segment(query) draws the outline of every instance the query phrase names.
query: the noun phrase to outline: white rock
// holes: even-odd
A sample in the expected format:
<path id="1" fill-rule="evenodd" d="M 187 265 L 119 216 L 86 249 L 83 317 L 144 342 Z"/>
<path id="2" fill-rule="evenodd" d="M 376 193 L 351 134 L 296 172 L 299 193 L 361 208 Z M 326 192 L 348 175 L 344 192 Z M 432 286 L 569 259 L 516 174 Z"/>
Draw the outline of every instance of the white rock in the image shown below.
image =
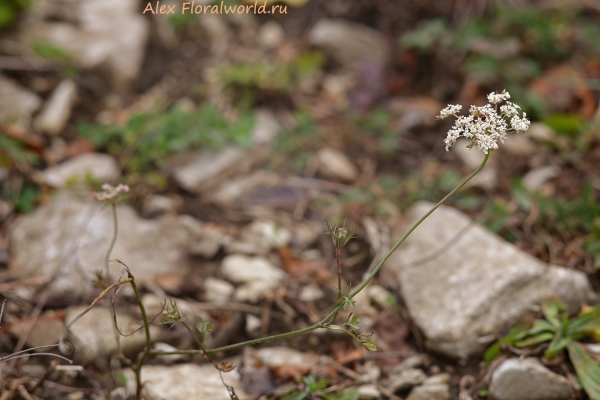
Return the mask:
<path id="1" fill-rule="evenodd" d="M 285 275 L 283 271 L 276 267 L 269 261 L 262 257 L 250 257 L 243 255 L 234 255 L 226 256 L 222 263 L 221 271 L 226 278 L 231 281 L 237 283 L 244 283 L 254 281 L 281 280 Z"/>
<path id="2" fill-rule="evenodd" d="M 547 181 L 557 176 L 560 172 L 560 168 L 557 166 L 542 166 L 534 169 L 526 173 L 522 180 L 524 186 L 531 190 L 535 191 L 540 190 Z"/>
<path id="3" fill-rule="evenodd" d="M 182 354 L 172 354 L 168 355 L 159 355 L 155 357 L 165 364 L 169 365 L 189 358 L 189 356 Z M 153 344 L 153 348 L 158 351 L 170 352 L 174 351 L 178 351 L 179 349 L 169 344 L 162 342 L 157 342 Z"/>
<path id="4" fill-rule="evenodd" d="M 389 378 L 388 389 L 392 392 L 409 389 L 409 388 L 420 385 L 425 381 L 426 377 L 425 373 L 419 369 L 406 369 L 396 374 L 392 374 Z"/>
<path id="5" fill-rule="evenodd" d="M 265 364 L 271 366 L 277 366 L 290 365 L 302 367 L 313 367 L 318 364 L 319 359 L 319 355 L 309 352 L 304 351 L 300 352 L 284 346 L 277 346 L 275 347 L 270 347 L 261 349 L 257 351 L 256 356 L 258 358 Z"/>
<path id="6" fill-rule="evenodd" d="M 77 362 L 84 364 L 92 362 L 103 367 L 107 362 L 107 357 L 116 354 L 118 348 L 113 325 L 112 311 L 108 308 L 96 306 L 69 327 L 69 334 L 66 340 L 74 347 L 74 357 Z M 120 337 L 121 348 L 126 355 L 141 350 L 145 344 L 145 333 L 142 329 L 130 335 Z M 129 334 L 142 326 L 143 322 L 117 312 L 117 320 L 119 328 L 124 334 Z M 64 322 L 68 325 L 85 310 L 87 306 L 78 306 L 68 309 Z M 162 330 L 157 326 L 150 326 L 153 340 L 161 340 Z"/>
<path id="7" fill-rule="evenodd" d="M 287 246 L 291 240 L 291 231 L 278 222 L 270 220 L 257 220 L 250 224 L 244 231 L 242 235 L 247 242 L 252 242 L 261 253 L 266 254 L 272 250 Z"/>
<path id="8" fill-rule="evenodd" d="M 232 239 L 229 235 L 225 234 L 220 227 L 212 224 L 203 224 L 200 222 L 189 216 L 181 216 L 180 219 L 185 225 L 190 242 L 189 251 L 190 254 L 196 256 L 201 256 L 207 259 L 212 259 L 218 252 L 222 246 L 232 241 Z"/>
<path id="9" fill-rule="evenodd" d="M 513 325 L 534 306 L 552 298 L 558 298 L 567 304 L 573 312 L 585 301 L 592 302 L 596 296 L 592 291 L 586 276 L 581 272 L 556 266 L 549 266 L 513 246 L 492 233 L 478 226 L 462 213 L 449 207 L 442 206 L 421 224 L 389 259 L 387 266 L 398 278 L 402 294 L 412 318 L 422 330 L 430 348 L 452 357 L 466 358 L 483 350 L 484 346 L 477 339 L 482 336 L 499 332 L 503 328 Z M 399 237 L 434 205 L 426 202 L 419 202 L 408 211 L 404 222 L 394 236 Z M 446 249 L 434 257 L 414 265 L 410 264 L 428 256 L 442 248 Z M 453 240 L 452 245 L 444 247 Z"/>
<path id="10" fill-rule="evenodd" d="M 256 335 L 261 327 L 262 327 L 262 323 L 261 319 L 251 314 L 246 314 L 246 332 L 252 336 L 253 337 L 257 337 L 254 335 Z"/>
<path id="11" fill-rule="evenodd" d="M 113 218 L 111 208 L 92 200 L 88 193 L 83 199 L 67 193 L 59 193 L 52 201 L 40 207 L 32 213 L 19 218 L 12 227 L 10 234 L 10 271 L 18 277 L 30 276 L 57 277 L 51 286 L 51 291 L 58 295 L 75 295 L 88 294 L 95 271 L 104 271 L 104 259 L 113 235 Z M 181 277 L 187 274 L 187 250 L 189 238 L 179 217 L 168 216 L 155 220 L 142 220 L 129 205 L 121 204 L 117 206 L 119 228 L 118 237 L 111 258 L 120 260 L 128 265 L 138 284 L 152 283 L 156 274 L 168 274 Z M 122 266 L 112 262 L 109 267 L 114 280 L 121 275 Z"/>
<path id="12" fill-rule="evenodd" d="M 226 281 L 211 277 L 207 277 L 204 283 L 204 294 L 207 301 L 214 302 L 226 302 L 230 300 L 233 294 L 235 289 L 233 285 Z"/>
<path id="13" fill-rule="evenodd" d="M 530 155 L 534 154 L 537 150 L 535 143 L 531 140 L 530 136 L 526 134 L 522 134 L 514 133 L 507 136 L 505 143 L 501 144 L 501 148 L 507 151 L 512 154 L 519 155 Z"/>
<path id="14" fill-rule="evenodd" d="M 328 178 L 343 181 L 354 181 L 358 176 L 358 171 L 349 159 L 340 151 L 330 148 L 322 148 L 317 154 L 319 168 L 319 172 Z"/>
<path id="15" fill-rule="evenodd" d="M 175 170 L 174 177 L 178 184 L 183 188 L 191 192 L 198 192 L 215 185 L 238 171 L 238 167 L 242 167 L 246 169 L 250 167 L 245 161 L 247 158 L 245 153 L 241 148 L 230 146 L 222 149 L 216 152 L 210 151 L 200 151 L 193 161 Z"/>
<path id="16" fill-rule="evenodd" d="M 153 217 L 164 214 L 169 213 L 175 214 L 177 207 L 177 202 L 172 198 L 168 196 L 160 195 L 150 195 L 143 201 L 143 213 L 145 216 L 149 216 Z"/>
<path id="17" fill-rule="evenodd" d="M 411 392 L 407 400 L 450 400 L 450 390 L 448 385 L 444 384 L 440 384 L 438 385 L 426 385 L 415 387 Z"/>
<path id="18" fill-rule="evenodd" d="M 540 141 L 553 142 L 556 138 L 555 132 L 550 127 L 543 123 L 537 122 L 532 122 L 526 134 L 536 140 Z"/>
<path id="19" fill-rule="evenodd" d="M 369 285 L 366 289 L 367 293 L 374 304 L 383 309 L 390 309 L 393 305 L 390 303 L 391 295 L 386 289 L 378 285 Z"/>
<path id="20" fill-rule="evenodd" d="M 368 400 L 377 399 L 381 398 L 381 394 L 377 387 L 378 386 L 376 386 L 372 384 L 366 384 L 368 385 L 363 385 L 358 387 L 357 389 L 359 397 L 359 399 L 364 400 Z"/>
<path id="21" fill-rule="evenodd" d="M 107 182 L 111 183 L 117 180 L 121 173 L 120 169 L 115 159 L 111 156 L 106 154 L 91 153 L 77 156 L 53 167 L 47 169 L 43 172 L 43 176 L 45 183 L 53 187 L 64 187 L 76 184 L 85 184 L 88 177 L 98 182 L 103 183 Z"/>
<path id="22" fill-rule="evenodd" d="M 307 302 L 314 301 L 318 300 L 324 297 L 323 291 L 315 284 L 310 284 L 303 287 L 298 297 L 302 301 Z"/>
<path id="23" fill-rule="evenodd" d="M 250 175 L 231 179 L 221 183 L 209 193 L 207 193 L 207 201 L 218 203 L 226 206 L 230 206 L 243 195 L 261 186 L 272 185 L 279 183 L 280 179 L 277 175 L 269 171 L 258 170 Z"/>
<path id="24" fill-rule="evenodd" d="M 77 97 L 77 88 L 75 83 L 72 79 L 68 79 L 61 82 L 56 88 L 46 103 L 40 115 L 36 117 L 34 125 L 38 129 L 50 135 L 57 135 L 63 130 L 71 114 L 71 111 Z"/>
<path id="25" fill-rule="evenodd" d="M 570 399 L 570 386 L 569 382 L 566 378 L 551 371 L 546 368 L 535 358 L 517 359 L 507 359 L 493 372 L 489 389 L 491 399 L 498 400 L 566 400 Z"/>
<path id="26" fill-rule="evenodd" d="M 424 355 L 413 355 L 404 360 L 393 369 L 392 374 L 398 374 L 404 370 L 413 369 L 421 367 L 428 367 L 430 364 L 430 360 Z"/>
<path id="27" fill-rule="evenodd" d="M 309 33 L 309 41 L 314 45 L 323 48 L 329 53 L 338 61 L 347 67 L 354 67 L 362 61 L 373 61 L 381 65 L 387 64 L 391 53 L 390 49 L 390 45 L 385 36 L 376 30 L 364 25 L 341 19 L 322 19 L 315 25 Z"/>
<path id="28" fill-rule="evenodd" d="M 193 363 L 167 366 L 157 365 L 146 365 L 142 371 L 143 398 L 148 400 L 181 399 L 191 400 L 226 399 L 230 398 L 227 390 L 221 380 L 218 370 L 209 364 L 198 365 Z M 223 374 L 224 381 L 229 385 L 233 386 L 240 400 L 249 400 L 255 398 L 244 391 L 238 371 L 234 370 Z M 129 369 L 124 371 L 130 381 L 135 382 L 135 377 Z"/>
<path id="29" fill-rule="evenodd" d="M 15 82 L 0 75 L 0 123 L 4 123 L 12 121 L 25 125 L 28 125 L 31 115 L 41 106 L 41 99 L 35 94 L 21 87 Z"/>
<path id="30" fill-rule="evenodd" d="M 445 384 L 449 384 L 452 378 L 451 374 L 447 373 L 440 373 L 429 377 L 425 379 L 424 384 L 425 385 L 434 385 Z"/>
<path id="31" fill-rule="evenodd" d="M 251 257 L 243 255 L 235 254 L 226 257 L 222 262 L 221 271 L 226 278 L 232 282 L 241 283 L 235 292 L 234 297 L 237 300 L 243 302 L 256 302 L 264 297 L 271 291 L 279 286 L 281 281 L 284 277 L 285 273 L 270 263 L 267 259 L 260 257 Z"/>

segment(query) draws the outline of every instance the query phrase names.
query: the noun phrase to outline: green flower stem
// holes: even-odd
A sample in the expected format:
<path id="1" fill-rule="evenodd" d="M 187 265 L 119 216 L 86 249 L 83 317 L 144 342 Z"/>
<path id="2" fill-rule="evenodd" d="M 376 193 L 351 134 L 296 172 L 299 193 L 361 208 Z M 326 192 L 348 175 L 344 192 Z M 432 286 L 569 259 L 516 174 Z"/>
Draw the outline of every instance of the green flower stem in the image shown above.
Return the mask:
<path id="1" fill-rule="evenodd" d="M 410 229 L 394 246 L 380 262 L 377 266 L 367 278 L 353 293 L 348 296 L 350 299 L 354 297 L 368 285 L 374 278 L 383 265 L 395 251 L 418 226 L 438 208 L 482 170 L 490 157 L 488 152 L 479 167 L 441 200 L 427 213 L 413 225 Z M 258 344 L 269 341 L 287 338 L 310 332 L 320 328 L 326 328 L 326 324 L 332 320 L 342 308 L 343 304 L 339 304 L 334 310 L 319 322 L 309 327 L 281 334 L 269 336 L 213 349 L 206 350 L 206 354 L 221 352 Z M 178 351 L 167 352 L 157 351 L 151 351 L 151 354 L 202 354 L 201 351 L 191 350 L 185 351 Z"/>
<path id="2" fill-rule="evenodd" d="M 105 257 L 105 266 L 106 280 L 109 276 L 109 259 L 117 239 L 118 231 L 118 223 L 116 206 L 116 202 L 111 202 L 112 211 L 113 217 L 113 224 L 114 228 L 113 233 L 113 237 L 108 250 Z"/>
<path id="3" fill-rule="evenodd" d="M 480 166 L 471 174 L 441 200 L 429 211 L 413 225 L 410 229 L 394 246 L 380 262 L 369 276 L 349 297 L 352 298 L 355 296 L 369 284 L 383 265 L 395 251 L 417 227 L 436 210 L 483 169 L 489 158 L 489 151 L 485 156 Z"/>

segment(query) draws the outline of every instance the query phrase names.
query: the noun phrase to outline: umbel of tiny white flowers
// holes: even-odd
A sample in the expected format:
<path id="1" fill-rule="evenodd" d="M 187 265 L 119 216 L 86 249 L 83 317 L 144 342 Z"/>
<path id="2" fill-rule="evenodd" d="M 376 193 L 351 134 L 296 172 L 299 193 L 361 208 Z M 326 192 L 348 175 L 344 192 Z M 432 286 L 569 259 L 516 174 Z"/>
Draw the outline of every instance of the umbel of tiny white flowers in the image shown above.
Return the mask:
<path id="1" fill-rule="evenodd" d="M 99 192 L 93 192 L 92 194 L 98 201 L 114 202 L 119 195 L 123 193 L 127 193 L 130 189 L 128 185 L 120 184 L 115 187 L 107 183 L 102 185 L 103 191 Z"/>
<path id="2" fill-rule="evenodd" d="M 452 115 L 457 118 L 453 127 L 449 130 L 448 135 L 444 141 L 447 152 L 459 137 L 465 137 L 472 140 L 470 148 L 475 146 L 485 154 L 498 148 L 498 142 L 504 142 L 508 133 L 513 132 L 526 132 L 529 128 L 530 122 L 526 117 L 526 113 L 522 112 L 522 117 L 519 116 L 520 106 L 507 100 L 511 98 L 508 92 L 497 93 L 493 92 L 487 96 L 489 104 L 481 107 L 471 106 L 467 117 L 456 114 L 462 109 L 462 105 L 449 105 L 440 112 L 438 119 L 444 119 Z M 499 106 L 502 101 L 506 103 Z"/>

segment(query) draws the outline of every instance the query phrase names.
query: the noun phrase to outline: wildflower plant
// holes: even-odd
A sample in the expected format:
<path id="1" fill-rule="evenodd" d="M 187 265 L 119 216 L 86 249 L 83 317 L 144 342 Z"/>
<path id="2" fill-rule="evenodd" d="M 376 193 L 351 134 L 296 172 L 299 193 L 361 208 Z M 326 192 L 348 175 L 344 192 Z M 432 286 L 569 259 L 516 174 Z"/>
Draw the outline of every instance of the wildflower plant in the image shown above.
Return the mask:
<path id="1" fill-rule="evenodd" d="M 498 148 L 498 142 L 503 143 L 509 132 L 524 132 L 528 130 L 530 123 L 525 113 L 520 114 L 520 106 L 509 101 L 510 96 L 507 91 L 497 94 L 493 92 L 488 95 L 489 104 L 481 107 L 471 106 L 469 116 L 458 115 L 462 107 L 458 105 L 450 105 L 441 111 L 438 120 L 453 116 L 457 119 L 444 142 L 448 151 L 460 136 L 473 140 L 469 147 L 476 147 L 486 155 L 480 166 L 434 206 L 408 230 L 406 234 L 396 243 L 358 287 L 352 290 L 350 284 L 342 293 L 341 278 L 341 248 L 356 236 L 356 227 L 337 226 L 326 220 L 327 232 L 330 236 L 336 249 L 336 263 L 338 274 L 338 287 L 339 297 L 335 308 L 319 322 L 305 328 L 210 349 L 206 349 L 205 337 L 212 328 L 209 322 L 202 320 L 196 329 L 201 336 L 197 336 L 193 329 L 184 321 L 174 301 L 163 307 L 162 315 L 167 319 L 166 323 L 173 324 L 179 323 L 183 325 L 198 344 L 199 350 L 162 351 L 151 349 L 149 322 L 134 277 L 126 266 L 128 277 L 107 287 L 101 294 L 84 312 L 88 311 L 104 296 L 111 290 L 120 285 L 131 284 L 142 315 L 146 337 L 146 346 L 134 368 L 137 384 L 136 399 L 141 400 L 141 369 L 148 356 L 176 354 L 198 354 L 213 365 L 220 373 L 230 371 L 235 367 L 229 363 L 218 364 L 211 359 L 210 355 L 270 341 L 288 338 L 321 329 L 340 330 L 348 334 L 362 344 L 369 350 L 377 350 L 370 334 L 359 333 L 359 319 L 357 315 L 350 314 L 345 322 L 339 325 L 333 325 L 340 310 L 354 305 L 353 298 L 371 282 L 388 259 L 416 228 L 437 209 L 481 171 L 489 159 L 490 153 Z M 105 184 L 101 193 L 93 193 L 97 200 L 111 204 L 115 221 L 115 233 L 106 257 L 106 267 L 108 275 L 108 261 L 117 236 L 116 204 L 130 189 L 124 185 L 113 186 Z M 231 399 L 236 400 L 237 396 L 234 389 L 223 381 Z"/>

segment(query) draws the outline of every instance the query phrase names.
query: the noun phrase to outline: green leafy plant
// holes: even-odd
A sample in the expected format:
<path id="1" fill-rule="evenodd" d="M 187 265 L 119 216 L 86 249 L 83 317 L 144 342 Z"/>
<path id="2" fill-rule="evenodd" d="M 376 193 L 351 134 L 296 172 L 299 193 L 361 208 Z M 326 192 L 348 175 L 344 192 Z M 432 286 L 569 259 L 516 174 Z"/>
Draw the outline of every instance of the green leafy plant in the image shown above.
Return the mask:
<path id="1" fill-rule="evenodd" d="M 523 323 L 518 324 L 505 336 L 493 344 L 484 355 L 484 361 L 491 362 L 498 356 L 505 345 L 511 345 L 517 348 L 523 348 L 535 346 L 544 343 L 549 343 L 543 355 L 549 359 L 555 357 L 566 349 L 574 367 L 579 380 L 586 393 L 593 399 L 600 399 L 600 366 L 595 360 L 584 348 L 580 341 L 589 335 L 596 334 L 600 329 L 600 306 L 592 307 L 584 311 L 576 317 L 570 319 L 566 311 L 566 306 L 557 300 L 544 303 L 542 307 L 543 319 L 536 319 L 531 324 Z"/>
<path id="2" fill-rule="evenodd" d="M 357 391 L 353 389 L 348 390 L 340 394 L 328 393 L 323 391 L 328 387 L 329 383 L 327 379 L 318 380 L 314 375 L 311 374 L 301 378 L 295 388 L 289 393 L 282 398 L 282 400 L 297 400 L 312 399 L 335 400 L 358 400 L 359 396 Z"/>
<path id="3" fill-rule="evenodd" d="M 119 159 L 120 164 L 131 173 L 150 172 L 154 167 L 162 168 L 169 156 L 179 152 L 201 148 L 220 148 L 229 144 L 235 144 L 247 148 L 251 143 L 251 134 L 255 121 L 253 113 L 245 113 L 236 121 L 229 120 L 213 105 L 205 102 L 198 110 L 191 112 L 176 106 L 164 113 L 156 114 L 139 114 L 130 118 L 124 126 L 114 124 L 94 126 L 82 123 L 78 125 L 79 134 L 90 139 L 96 147 L 105 149 Z"/>

